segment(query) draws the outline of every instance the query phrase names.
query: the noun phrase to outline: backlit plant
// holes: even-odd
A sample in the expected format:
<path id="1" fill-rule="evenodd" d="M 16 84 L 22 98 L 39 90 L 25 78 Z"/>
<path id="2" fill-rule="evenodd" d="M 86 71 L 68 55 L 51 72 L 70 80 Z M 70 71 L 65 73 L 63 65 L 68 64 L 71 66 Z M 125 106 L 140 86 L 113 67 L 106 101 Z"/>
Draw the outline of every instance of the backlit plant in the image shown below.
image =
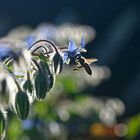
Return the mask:
<path id="1" fill-rule="evenodd" d="M 70 65 L 74 71 L 79 69 L 84 68 L 86 72 L 90 75 L 92 74 L 91 68 L 90 68 L 89 64 L 96 61 L 96 59 L 86 59 L 80 54 L 86 52 L 83 36 L 81 40 L 81 45 L 77 47 L 74 42 L 75 41 L 69 40 L 68 47 L 64 47 L 58 46 L 53 42 L 45 38 L 41 39 L 37 39 L 31 36 L 29 36 L 23 41 L 20 40 L 15 42 L 6 38 L 0 40 L 0 61 L 1 59 L 0 66 L 0 139 L 4 138 L 5 133 L 6 123 L 6 110 L 9 109 L 16 113 L 17 117 L 22 120 L 27 119 L 30 109 L 30 105 L 35 101 L 39 101 L 44 100 L 55 85 L 55 81 L 56 75 L 60 74 L 63 70 L 63 65 Z"/>

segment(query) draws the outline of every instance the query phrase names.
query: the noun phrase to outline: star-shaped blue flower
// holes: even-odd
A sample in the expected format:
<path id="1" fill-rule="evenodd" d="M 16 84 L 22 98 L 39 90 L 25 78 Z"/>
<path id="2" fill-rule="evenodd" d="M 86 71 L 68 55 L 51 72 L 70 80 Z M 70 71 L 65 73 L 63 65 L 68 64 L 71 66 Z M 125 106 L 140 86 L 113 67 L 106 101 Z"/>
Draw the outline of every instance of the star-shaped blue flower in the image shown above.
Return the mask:
<path id="1" fill-rule="evenodd" d="M 68 51 L 66 51 L 65 50 L 64 55 L 63 59 L 64 63 L 69 64 L 69 61 L 74 58 L 78 55 L 82 53 L 80 52 L 86 52 L 85 45 L 84 37 L 82 36 L 81 42 L 81 46 L 79 47 L 77 47 L 74 42 L 75 41 L 69 40 Z"/>

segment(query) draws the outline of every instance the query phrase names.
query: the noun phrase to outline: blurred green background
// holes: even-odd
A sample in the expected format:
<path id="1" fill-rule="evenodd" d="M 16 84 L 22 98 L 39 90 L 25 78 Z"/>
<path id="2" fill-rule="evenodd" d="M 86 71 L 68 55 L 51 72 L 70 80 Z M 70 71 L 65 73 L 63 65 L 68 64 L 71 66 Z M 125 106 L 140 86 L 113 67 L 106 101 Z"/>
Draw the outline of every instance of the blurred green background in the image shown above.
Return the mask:
<path id="1" fill-rule="evenodd" d="M 140 2 L 137 0 L 87 0 L 86 1 L 80 0 L 74 1 L 76 0 L 67 1 L 63 0 L 59 1 L 55 0 L 42 0 L 38 1 L 34 0 L 26 1 L 28 0 L 21 1 L 15 0 L 11 1 L 3 0 L 0 3 L 0 33 L 1 37 L 4 36 L 12 29 L 22 25 L 28 25 L 32 27 L 35 27 L 44 22 L 48 22 L 56 25 L 60 25 L 64 23 L 73 23 L 89 25 L 96 29 L 96 36 L 94 40 L 86 45 L 87 51 L 85 57 L 89 58 L 94 57 L 98 59 L 97 65 L 92 65 L 93 69 L 93 76 L 87 76 L 83 70 L 73 73 L 69 70 L 66 69 L 61 75 L 57 77 L 55 87 L 48 97 L 46 101 L 40 102 L 35 102 L 32 107 L 28 120 L 22 122 L 16 118 L 14 114 L 9 111 L 9 115 L 7 131 L 7 140 L 45 140 L 50 139 L 67 140 L 86 140 L 99 139 L 108 140 L 123 139 L 140 140 L 140 101 L 139 103 L 140 95 L 139 91 L 140 79 L 140 58 L 139 60 L 140 45 L 139 41 L 140 37 L 139 33 L 140 29 Z"/>

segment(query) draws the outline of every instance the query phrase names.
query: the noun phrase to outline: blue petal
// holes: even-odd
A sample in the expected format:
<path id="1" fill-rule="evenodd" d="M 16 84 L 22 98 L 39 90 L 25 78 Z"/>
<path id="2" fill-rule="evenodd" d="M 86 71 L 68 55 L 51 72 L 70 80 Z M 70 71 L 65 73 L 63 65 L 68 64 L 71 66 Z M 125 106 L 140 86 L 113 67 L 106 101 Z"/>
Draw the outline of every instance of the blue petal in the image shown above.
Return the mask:
<path id="1" fill-rule="evenodd" d="M 85 43 L 84 36 L 82 34 L 81 44 L 82 48 L 85 48 Z"/>
<path id="2" fill-rule="evenodd" d="M 1 60 L 7 58 L 7 57 L 11 57 L 13 53 L 12 49 L 10 48 L 4 47 L 0 47 L 0 58 Z"/>
<path id="3" fill-rule="evenodd" d="M 75 53 L 76 55 L 81 54 L 80 51 L 80 49 L 78 49 Z"/>
<path id="4" fill-rule="evenodd" d="M 72 40 L 69 40 L 68 51 L 71 52 L 72 52 L 77 49 L 76 45 L 75 44 Z"/>
<path id="5" fill-rule="evenodd" d="M 64 52 L 63 61 L 65 64 L 67 61 L 68 57 L 68 53 Z"/>
<path id="6" fill-rule="evenodd" d="M 23 129 L 28 130 L 32 129 L 33 125 L 33 121 L 31 120 L 26 120 L 22 122 L 22 125 Z"/>
<path id="7" fill-rule="evenodd" d="M 25 40 L 26 45 L 27 43 L 27 48 L 30 49 L 31 45 L 36 41 L 36 37 L 34 36 L 28 36 Z"/>

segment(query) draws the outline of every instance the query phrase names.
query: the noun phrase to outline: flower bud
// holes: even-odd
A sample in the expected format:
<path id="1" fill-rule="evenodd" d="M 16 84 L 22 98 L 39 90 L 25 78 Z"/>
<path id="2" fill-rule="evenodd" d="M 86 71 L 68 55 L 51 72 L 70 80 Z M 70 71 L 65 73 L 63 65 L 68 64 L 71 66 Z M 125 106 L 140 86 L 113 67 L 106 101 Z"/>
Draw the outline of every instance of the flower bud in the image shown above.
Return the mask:
<path id="1" fill-rule="evenodd" d="M 30 77 L 30 73 L 31 72 L 27 71 L 27 80 L 24 82 L 23 87 L 23 88 L 26 92 L 31 94 L 32 96 L 33 89 L 33 85 Z"/>
<path id="2" fill-rule="evenodd" d="M 43 71 L 46 76 L 48 75 L 48 87 L 47 92 L 49 92 L 51 90 L 54 85 L 55 79 L 55 75 L 53 74 L 52 73 L 48 64 L 49 63 L 46 63 L 41 61 L 40 64 L 41 68 L 42 66 Z"/>
<path id="3" fill-rule="evenodd" d="M 54 73 L 58 74 L 61 73 L 61 72 L 63 68 L 63 59 L 59 53 L 56 53 L 53 58 L 52 61 L 53 65 Z"/>
<path id="4" fill-rule="evenodd" d="M 54 76 L 51 72 L 48 77 L 48 92 L 53 88 L 55 81 L 55 74 Z"/>
<path id="5" fill-rule="evenodd" d="M 35 79 L 34 83 L 35 87 L 35 95 L 37 99 L 41 100 L 45 98 L 48 90 L 48 75 L 47 75 L 43 72 L 38 71 L 38 72 L 35 73 Z"/>
<path id="6" fill-rule="evenodd" d="M 17 115 L 19 118 L 19 119 L 24 120 L 27 118 L 29 111 L 30 105 L 28 97 L 26 93 L 22 91 L 18 91 L 15 98 L 15 108 Z"/>
<path id="7" fill-rule="evenodd" d="M 24 84 L 23 85 L 23 89 L 31 94 L 32 94 L 33 90 L 33 85 L 31 81 L 32 80 L 26 80 Z"/>
<path id="8" fill-rule="evenodd" d="M 5 120 L 3 112 L 0 110 L 0 139 L 2 139 L 4 135 L 6 126 L 6 120 Z"/>
<path id="9" fill-rule="evenodd" d="M 7 106 L 9 102 L 9 90 L 7 86 L 7 82 L 6 79 L 2 79 L 4 80 L 0 81 L 0 90 L 1 88 L 0 93 L 0 103 L 3 105 L 1 106 L 7 107 Z"/>

